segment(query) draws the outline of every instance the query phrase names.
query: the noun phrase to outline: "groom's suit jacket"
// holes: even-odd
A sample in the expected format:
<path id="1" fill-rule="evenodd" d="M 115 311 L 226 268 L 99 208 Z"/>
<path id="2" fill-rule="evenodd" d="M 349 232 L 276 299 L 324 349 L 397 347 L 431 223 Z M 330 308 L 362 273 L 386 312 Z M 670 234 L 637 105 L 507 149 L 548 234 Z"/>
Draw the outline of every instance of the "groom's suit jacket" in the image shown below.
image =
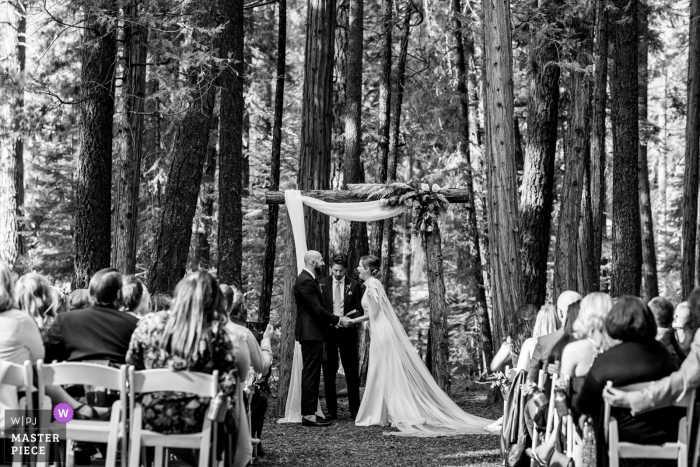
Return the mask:
<path id="1" fill-rule="evenodd" d="M 353 311 L 359 311 L 360 316 L 364 313 L 361 303 L 363 292 L 362 287 L 359 282 L 346 276 L 344 288 L 344 299 L 343 314 L 344 316 Z M 325 306 L 328 311 L 333 313 L 333 276 L 327 276 L 318 281 L 323 293 L 325 301 Z"/>
<path id="2" fill-rule="evenodd" d="M 294 294 L 297 305 L 297 315 L 295 331 L 295 339 L 300 342 L 307 341 L 325 341 L 327 337 L 329 326 L 338 324 L 341 319 L 327 310 L 324 296 L 317 282 L 307 270 L 303 270 L 297 278 L 294 288 Z"/>

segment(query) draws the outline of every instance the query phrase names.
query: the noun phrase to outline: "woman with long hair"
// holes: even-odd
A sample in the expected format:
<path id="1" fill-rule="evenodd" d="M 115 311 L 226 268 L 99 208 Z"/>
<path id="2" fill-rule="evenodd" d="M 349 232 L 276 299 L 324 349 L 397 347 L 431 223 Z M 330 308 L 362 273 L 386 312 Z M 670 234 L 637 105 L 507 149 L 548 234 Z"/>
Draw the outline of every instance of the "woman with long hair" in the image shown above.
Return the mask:
<path id="1" fill-rule="evenodd" d="M 35 273 L 28 273 L 19 278 L 15 287 L 15 291 L 18 307 L 25 311 L 35 320 L 44 339 L 48 330 L 60 307 L 60 303 L 56 303 L 55 295 L 47 279 L 42 275 Z"/>
<path id="2" fill-rule="evenodd" d="M 514 319 L 507 332 L 507 337 L 492 360 L 490 366 L 491 371 L 495 372 L 504 370 L 505 365 L 509 363 L 514 367 L 520 368 L 520 363 L 525 360 L 527 353 L 531 356 L 534 346 L 527 342 L 533 329 L 532 320 L 537 313 L 537 308 L 533 305 L 528 304 L 520 307 L 516 312 Z M 524 363 L 525 369 L 530 358 Z"/>
<path id="3" fill-rule="evenodd" d="M 392 307 L 381 283 L 377 278 L 380 268 L 380 261 L 376 256 L 368 255 L 361 258 L 357 271 L 366 288 L 361 304 L 366 314 L 349 322 L 355 324 L 369 319 L 370 333 L 370 354 L 366 388 L 355 422 L 356 426 L 385 425 L 390 424 L 401 431 L 390 434 L 408 436 L 429 437 L 457 435 L 471 433 L 485 433 L 484 427 L 493 421 L 468 414 L 461 409 L 439 387 L 416 352 Z"/>

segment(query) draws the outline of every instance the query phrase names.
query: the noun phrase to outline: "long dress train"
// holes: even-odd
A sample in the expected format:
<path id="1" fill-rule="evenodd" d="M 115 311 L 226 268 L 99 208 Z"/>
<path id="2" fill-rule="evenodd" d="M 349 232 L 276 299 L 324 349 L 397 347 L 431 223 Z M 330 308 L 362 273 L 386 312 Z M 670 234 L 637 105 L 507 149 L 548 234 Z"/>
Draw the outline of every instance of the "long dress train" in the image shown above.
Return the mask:
<path id="1" fill-rule="evenodd" d="M 439 387 L 416 352 L 396 315 L 380 282 L 374 277 L 365 282 L 366 290 L 361 304 L 369 315 L 370 335 L 370 356 L 366 388 L 356 420 L 356 426 L 385 425 L 390 424 L 401 431 L 386 433 L 391 435 L 425 437 L 447 436 L 476 433 L 490 434 L 483 428 L 494 421 L 468 414 L 458 407 Z"/>

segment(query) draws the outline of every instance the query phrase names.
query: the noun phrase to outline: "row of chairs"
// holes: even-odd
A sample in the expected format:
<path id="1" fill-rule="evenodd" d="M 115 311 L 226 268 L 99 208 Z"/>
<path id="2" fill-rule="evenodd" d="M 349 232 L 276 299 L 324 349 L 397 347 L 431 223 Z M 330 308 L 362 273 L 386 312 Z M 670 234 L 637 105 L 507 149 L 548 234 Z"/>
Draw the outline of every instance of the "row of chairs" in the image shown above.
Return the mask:
<path id="1" fill-rule="evenodd" d="M 676 401 L 675 406 L 687 408 L 686 415 L 679 422 L 678 440 L 660 446 L 639 444 L 619 441 L 618 422 L 611 414 L 611 408 L 609 404 L 605 403 L 604 420 L 604 430 L 608 449 L 609 463 L 610 467 L 618 467 L 620 459 L 632 458 L 637 459 L 666 459 L 677 460 L 678 467 L 688 467 L 689 440 L 691 439 L 693 415 L 695 404 L 695 389 L 688 392 L 682 400 Z M 565 431 L 567 455 L 573 459 L 576 466 L 582 465 L 583 457 L 583 441 L 575 427 L 573 416 L 570 412 L 565 418 L 562 429 Z M 550 392 L 546 428 L 542 439 L 547 439 L 552 433 L 554 426 L 555 408 L 554 404 L 555 394 L 555 382 L 558 378 L 557 373 L 550 376 L 543 370 L 539 370 L 538 387 L 543 391 L 548 378 L 551 378 L 551 388 Z M 692 467 L 698 467 L 700 452 L 700 434 L 696 438 Z M 646 382 L 617 388 L 624 391 L 634 391 L 642 389 L 652 383 Z M 536 424 L 533 432 L 532 451 L 539 445 L 541 435 Z M 531 467 L 538 467 L 534 458 L 531 462 Z"/>
<path id="2" fill-rule="evenodd" d="M 165 369 L 138 371 L 124 365 L 118 369 L 98 364 L 69 362 L 46 364 L 40 359 L 37 363 L 38 392 L 42 417 L 37 424 L 42 433 L 59 433 L 65 428 L 67 448 L 69 440 L 107 444 L 105 467 L 115 467 L 118 447 L 122 450 L 121 467 L 126 467 L 128 458 L 128 467 L 140 467 L 145 461 L 145 447 L 155 447 L 155 467 L 162 467 L 165 461 L 164 450 L 169 447 L 199 449 L 199 466 L 216 466 L 216 428 L 210 420 L 205 418 L 201 433 L 189 434 L 163 434 L 143 429 L 142 424 L 143 409 L 136 396 L 146 393 L 177 390 L 203 397 L 215 398 L 218 391 L 218 371 L 211 374 L 184 371 L 176 372 Z M 94 386 L 120 392 L 120 399 L 113 404 L 109 421 L 81 420 L 74 419 L 64 425 L 51 420 L 52 403 L 46 394 L 46 387 L 52 385 L 81 385 Z M 25 389 L 26 395 L 33 391 L 33 374 L 31 365 L 28 360 L 22 365 L 10 364 L 0 383 Z M 48 461 L 49 443 L 44 442 L 39 445 L 38 452 L 45 452 L 36 459 L 36 467 L 47 467 Z M 19 402 L 19 408 L 29 414 L 33 408 L 32 397 L 23 397 Z M 22 467 L 22 455 L 13 454 L 13 467 Z M 67 452 L 59 453 L 67 460 Z"/>

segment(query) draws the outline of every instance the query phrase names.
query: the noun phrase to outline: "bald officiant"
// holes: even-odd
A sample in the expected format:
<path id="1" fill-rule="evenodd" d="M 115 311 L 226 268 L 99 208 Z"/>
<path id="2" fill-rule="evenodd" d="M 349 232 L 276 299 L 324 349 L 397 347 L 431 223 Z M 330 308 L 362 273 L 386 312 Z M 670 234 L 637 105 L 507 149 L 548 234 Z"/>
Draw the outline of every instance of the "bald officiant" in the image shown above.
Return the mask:
<path id="1" fill-rule="evenodd" d="M 324 348 L 326 355 L 326 360 L 323 368 L 326 403 L 330 420 L 337 419 L 337 408 L 336 375 L 338 369 L 339 355 L 344 369 L 348 391 L 349 407 L 351 419 L 355 419 L 360 406 L 359 385 L 359 366 L 357 346 L 357 326 L 353 325 L 347 328 L 339 327 L 331 327 Z M 364 313 L 361 305 L 362 295 L 362 289 L 359 282 L 347 276 L 348 258 L 346 254 L 338 253 L 331 257 L 330 261 L 331 275 L 318 281 L 324 296 L 327 310 L 332 312 L 335 316 L 342 317 L 356 318 Z"/>
<path id="2" fill-rule="evenodd" d="M 295 332 L 295 339 L 301 344 L 302 358 L 301 406 L 302 426 L 321 427 L 330 425 L 330 421 L 323 419 L 318 421 L 315 414 L 317 409 L 320 379 L 323 357 L 323 346 L 331 326 L 338 326 L 347 327 L 350 319 L 335 315 L 327 310 L 324 296 L 319 285 L 318 280 L 322 268 L 325 264 L 322 255 L 317 251 L 310 250 L 304 256 L 304 268 L 299 275 L 294 286 L 294 294 L 297 305 L 297 312 Z"/>

